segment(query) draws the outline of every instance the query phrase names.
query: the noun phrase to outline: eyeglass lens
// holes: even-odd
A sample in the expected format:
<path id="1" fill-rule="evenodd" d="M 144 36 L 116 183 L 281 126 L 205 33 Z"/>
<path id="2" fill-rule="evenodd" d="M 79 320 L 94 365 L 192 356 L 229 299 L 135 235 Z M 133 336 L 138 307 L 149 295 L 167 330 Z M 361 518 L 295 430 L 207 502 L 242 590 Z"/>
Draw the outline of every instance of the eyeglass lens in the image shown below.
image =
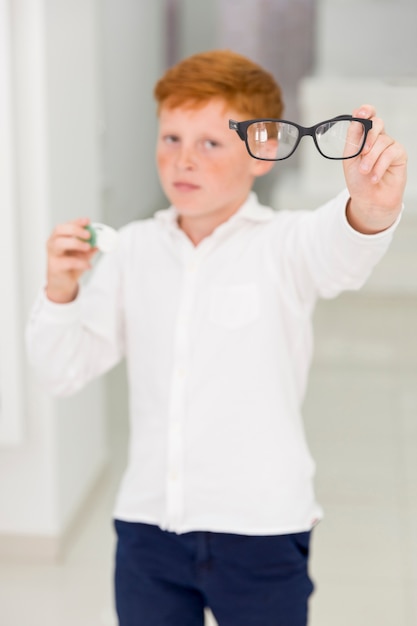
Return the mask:
<path id="1" fill-rule="evenodd" d="M 247 139 L 249 150 L 253 157 L 270 160 L 278 160 L 287 158 L 295 149 L 299 140 L 300 132 L 299 128 L 291 123 L 270 121 L 262 121 L 251 124 L 247 130 Z M 360 122 L 348 120 L 331 120 L 315 128 L 314 136 L 316 144 L 320 152 L 326 157 L 336 159 L 350 158 L 359 154 L 363 147 L 365 132 L 365 126 Z"/>

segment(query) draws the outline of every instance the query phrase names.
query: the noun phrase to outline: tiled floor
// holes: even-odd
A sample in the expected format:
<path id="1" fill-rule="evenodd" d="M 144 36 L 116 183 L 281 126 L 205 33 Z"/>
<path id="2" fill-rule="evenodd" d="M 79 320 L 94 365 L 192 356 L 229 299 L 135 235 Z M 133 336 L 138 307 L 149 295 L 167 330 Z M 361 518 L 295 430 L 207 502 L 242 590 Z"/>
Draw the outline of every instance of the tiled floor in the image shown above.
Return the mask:
<path id="1" fill-rule="evenodd" d="M 325 509 L 325 518 L 315 532 L 312 572 L 317 582 L 317 592 L 312 603 L 312 626 L 415 626 L 417 622 L 417 435 L 417 334 L 415 330 L 417 303 L 413 298 L 383 298 L 354 294 L 320 305 L 316 319 L 318 338 L 316 357 L 306 403 L 306 423 L 311 447 L 317 462 L 317 494 Z"/>
<path id="2" fill-rule="evenodd" d="M 345 294 L 334 301 L 319 304 L 316 316 L 316 355 L 305 405 L 305 421 L 311 448 L 317 463 L 317 494 L 325 510 L 325 519 L 314 531 L 311 571 L 317 588 L 311 603 L 311 626 L 417 626 L 417 385 L 417 299 L 412 297 L 386 298 L 362 294 Z M 110 523 L 112 503 L 123 460 L 124 432 L 111 424 L 114 459 L 108 479 L 92 502 L 63 562 L 58 565 L 0 565 L 0 625 L 5 626 L 115 626 L 112 605 L 112 556 L 114 540 Z"/>

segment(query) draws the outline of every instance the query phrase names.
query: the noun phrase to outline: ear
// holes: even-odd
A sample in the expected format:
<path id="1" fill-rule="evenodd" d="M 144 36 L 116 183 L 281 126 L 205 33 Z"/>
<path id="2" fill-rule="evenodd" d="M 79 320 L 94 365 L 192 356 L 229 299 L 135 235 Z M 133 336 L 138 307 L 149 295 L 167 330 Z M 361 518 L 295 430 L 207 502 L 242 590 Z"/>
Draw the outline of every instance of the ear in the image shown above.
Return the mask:
<path id="1" fill-rule="evenodd" d="M 255 177 L 260 177 L 265 175 L 271 171 L 274 166 L 276 162 L 274 161 L 270 161 L 255 159 L 253 157 L 253 173 Z"/>

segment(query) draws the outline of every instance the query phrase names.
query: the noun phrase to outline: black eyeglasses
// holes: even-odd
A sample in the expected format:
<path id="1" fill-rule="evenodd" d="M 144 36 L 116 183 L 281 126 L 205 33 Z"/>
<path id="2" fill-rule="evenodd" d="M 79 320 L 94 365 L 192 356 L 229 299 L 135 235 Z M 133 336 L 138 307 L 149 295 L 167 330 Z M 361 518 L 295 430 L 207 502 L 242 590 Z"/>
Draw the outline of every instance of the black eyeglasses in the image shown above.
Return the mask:
<path id="1" fill-rule="evenodd" d="M 368 133 L 372 126 L 372 121 L 368 119 L 355 118 L 350 115 L 341 115 L 308 127 L 304 127 L 289 121 L 277 119 L 256 119 L 239 122 L 229 119 L 229 128 L 236 131 L 239 136 L 245 143 L 249 154 L 256 159 L 271 161 L 280 161 L 288 158 L 294 153 L 302 138 L 307 135 L 311 136 L 320 154 L 327 159 L 340 160 L 353 158 L 359 155 L 364 147 Z"/>

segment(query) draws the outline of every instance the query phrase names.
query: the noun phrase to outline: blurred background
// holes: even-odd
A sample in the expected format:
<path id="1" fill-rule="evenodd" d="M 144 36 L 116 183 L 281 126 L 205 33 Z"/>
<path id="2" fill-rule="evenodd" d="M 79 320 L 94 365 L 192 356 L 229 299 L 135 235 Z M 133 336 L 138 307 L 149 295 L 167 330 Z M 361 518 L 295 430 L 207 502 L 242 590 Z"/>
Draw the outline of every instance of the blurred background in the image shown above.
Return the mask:
<path id="1" fill-rule="evenodd" d="M 0 252 L 1 303 L 0 310 L 0 623 L 5 626 L 114 626 L 112 579 L 114 539 L 111 523 L 112 502 L 125 461 L 127 426 L 126 380 L 123 365 L 70 399 L 52 399 L 38 388 L 25 360 L 23 334 L 29 309 L 44 278 L 46 239 L 55 224 L 83 215 L 116 227 L 167 206 L 156 177 L 154 154 L 156 119 L 152 92 L 155 81 L 169 65 L 194 52 L 223 46 L 245 54 L 269 68 L 283 87 L 286 105 L 285 118 L 309 125 L 371 101 L 385 121 L 387 131 L 406 146 L 409 156 L 409 180 L 406 195 L 406 208 L 391 249 L 363 290 L 319 304 L 315 317 L 316 353 L 304 409 L 308 439 L 317 464 L 317 492 L 326 516 L 314 532 L 311 574 L 317 584 L 311 607 L 311 626 L 415 626 L 417 622 L 417 269 L 417 37 L 417 4 L 410 0 L 156 0 L 0 0 L 0 198 L 2 233 Z M 312 143 L 306 141 L 296 157 L 280 164 L 256 185 L 260 199 L 276 208 L 312 209 L 344 186 L 340 165 L 319 158 Z"/>

